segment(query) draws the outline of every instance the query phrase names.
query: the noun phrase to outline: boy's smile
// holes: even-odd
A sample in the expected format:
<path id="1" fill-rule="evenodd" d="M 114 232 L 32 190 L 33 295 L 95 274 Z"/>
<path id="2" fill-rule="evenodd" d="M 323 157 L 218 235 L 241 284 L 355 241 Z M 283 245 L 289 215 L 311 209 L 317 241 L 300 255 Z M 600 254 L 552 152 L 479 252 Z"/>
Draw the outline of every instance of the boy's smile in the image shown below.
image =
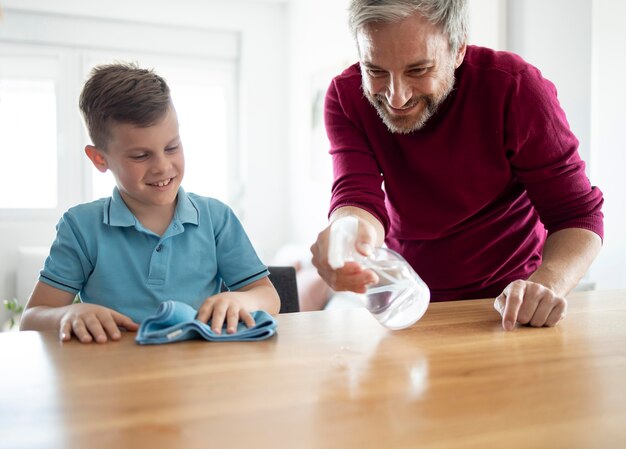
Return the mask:
<path id="1" fill-rule="evenodd" d="M 129 123 L 115 123 L 110 126 L 110 135 L 106 151 L 93 148 L 91 153 L 97 153 L 92 156 L 87 148 L 87 153 L 100 171 L 112 170 L 118 189 L 127 206 L 140 220 L 155 213 L 160 213 L 166 210 L 172 213 L 175 207 L 178 190 L 184 175 L 184 154 L 179 135 L 179 127 L 175 109 L 171 106 L 159 122 L 147 127 L 142 127 Z"/>

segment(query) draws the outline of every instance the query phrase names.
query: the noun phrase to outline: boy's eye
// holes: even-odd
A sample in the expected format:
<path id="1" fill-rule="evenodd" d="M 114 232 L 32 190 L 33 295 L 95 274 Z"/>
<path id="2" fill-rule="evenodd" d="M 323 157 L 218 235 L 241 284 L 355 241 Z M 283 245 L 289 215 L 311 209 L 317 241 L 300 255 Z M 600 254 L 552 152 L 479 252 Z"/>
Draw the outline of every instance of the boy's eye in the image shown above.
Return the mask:
<path id="1" fill-rule="evenodd" d="M 176 152 L 174 151 L 178 150 L 179 146 L 177 145 L 175 146 L 166 148 L 165 151 L 168 152 Z"/>
<path id="2" fill-rule="evenodd" d="M 138 154 L 132 155 L 129 157 L 134 160 L 141 160 L 146 158 L 147 156 L 147 154 L 143 153 L 142 154 Z"/>

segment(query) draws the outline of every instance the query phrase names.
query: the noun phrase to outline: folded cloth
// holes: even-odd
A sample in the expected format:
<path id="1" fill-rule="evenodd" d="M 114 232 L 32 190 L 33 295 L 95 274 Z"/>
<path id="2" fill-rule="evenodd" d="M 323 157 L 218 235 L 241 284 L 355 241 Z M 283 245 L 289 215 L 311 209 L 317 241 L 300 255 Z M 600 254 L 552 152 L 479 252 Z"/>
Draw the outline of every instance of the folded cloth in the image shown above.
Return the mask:
<path id="1" fill-rule="evenodd" d="M 250 313 L 255 321 L 255 326 L 249 328 L 243 323 L 239 321 L 237 331 L 231 334 L 226 333 L 226 324 L 223 329 L 222 334 L 215 333 L 210 327 L 210 323 L 205 323 L 196 319 L 197 311 L 188 304 L 172 300 L 161 303 L 155 315 L 147 318 L 142 322 L 137 333 L 136 342 L 140 344 L 159 344 L 201 338 L 211 341 L 253 341 L 266 339 L 275 334 L 277 324 L 273 317 L 265 311 L 260 310 Z"/>

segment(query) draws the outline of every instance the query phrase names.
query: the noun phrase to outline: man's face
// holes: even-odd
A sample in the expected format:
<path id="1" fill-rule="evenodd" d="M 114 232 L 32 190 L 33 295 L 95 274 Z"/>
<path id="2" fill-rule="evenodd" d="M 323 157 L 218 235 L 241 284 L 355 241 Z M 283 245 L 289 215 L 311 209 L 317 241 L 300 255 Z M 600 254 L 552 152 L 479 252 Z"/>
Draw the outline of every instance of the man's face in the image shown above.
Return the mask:
<path id="1" fill-rule="evenodd" d="M 408 133 L 420 129 L 435 112 L 451 91 L 454 85 L 454 71 L 462 63 L 465 47 L 461 48 L 456 56 L 451 54 L 447 37 L 439 28 L 426 21 L 421 15 L 416 13 L 400 22 L 394 23 L 370 23 L 357 32 L 357 43 L 361 62 L 362 86 L 365 96 L 376 109 L 380 117 L 392 133 Z"/>
<path id="2" fill-rule="evenodd" d="M 172 208 L 176 203 L 177 193 L 183 177 L 185 168 L 183 148 L 179 135 L 179 127 L 176 113 L 173 107 L 170 107 L 164 117 L 157 123 L 148 127 L 141 127 L 127 123 L 119 123 L 111 126 L 107 152 L 100 152 L 105 160 L 106 166 L 113 174 L 122 197 L 129 208 L 136 215 L 161 207 Z"/>

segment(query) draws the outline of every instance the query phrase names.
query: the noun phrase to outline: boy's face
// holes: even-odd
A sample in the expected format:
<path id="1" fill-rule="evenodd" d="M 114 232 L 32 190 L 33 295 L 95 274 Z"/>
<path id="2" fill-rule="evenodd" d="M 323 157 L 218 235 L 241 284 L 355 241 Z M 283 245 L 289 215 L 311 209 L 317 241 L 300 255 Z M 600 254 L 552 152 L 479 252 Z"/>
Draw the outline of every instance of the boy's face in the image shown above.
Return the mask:
<path id="1" fill-rule="evenodd" d="M 111 125 L 107 151 L 102 151 L 93 147 L 86 148 L 86 152 L 96 167 L 103 173 L 109 168 L 113 174 L 122 197 L 131 211 L 136 214 L 157 207 L 173 207 L 176 203 L 177 193 L 184 174 L 184 157 L 182 144 L 180 138 L 177 116 L 174 108 L 170 106 L 163 118 L 157 124 L 147 127 L 141 127 L 127 123 L 119 123 Z"/>

